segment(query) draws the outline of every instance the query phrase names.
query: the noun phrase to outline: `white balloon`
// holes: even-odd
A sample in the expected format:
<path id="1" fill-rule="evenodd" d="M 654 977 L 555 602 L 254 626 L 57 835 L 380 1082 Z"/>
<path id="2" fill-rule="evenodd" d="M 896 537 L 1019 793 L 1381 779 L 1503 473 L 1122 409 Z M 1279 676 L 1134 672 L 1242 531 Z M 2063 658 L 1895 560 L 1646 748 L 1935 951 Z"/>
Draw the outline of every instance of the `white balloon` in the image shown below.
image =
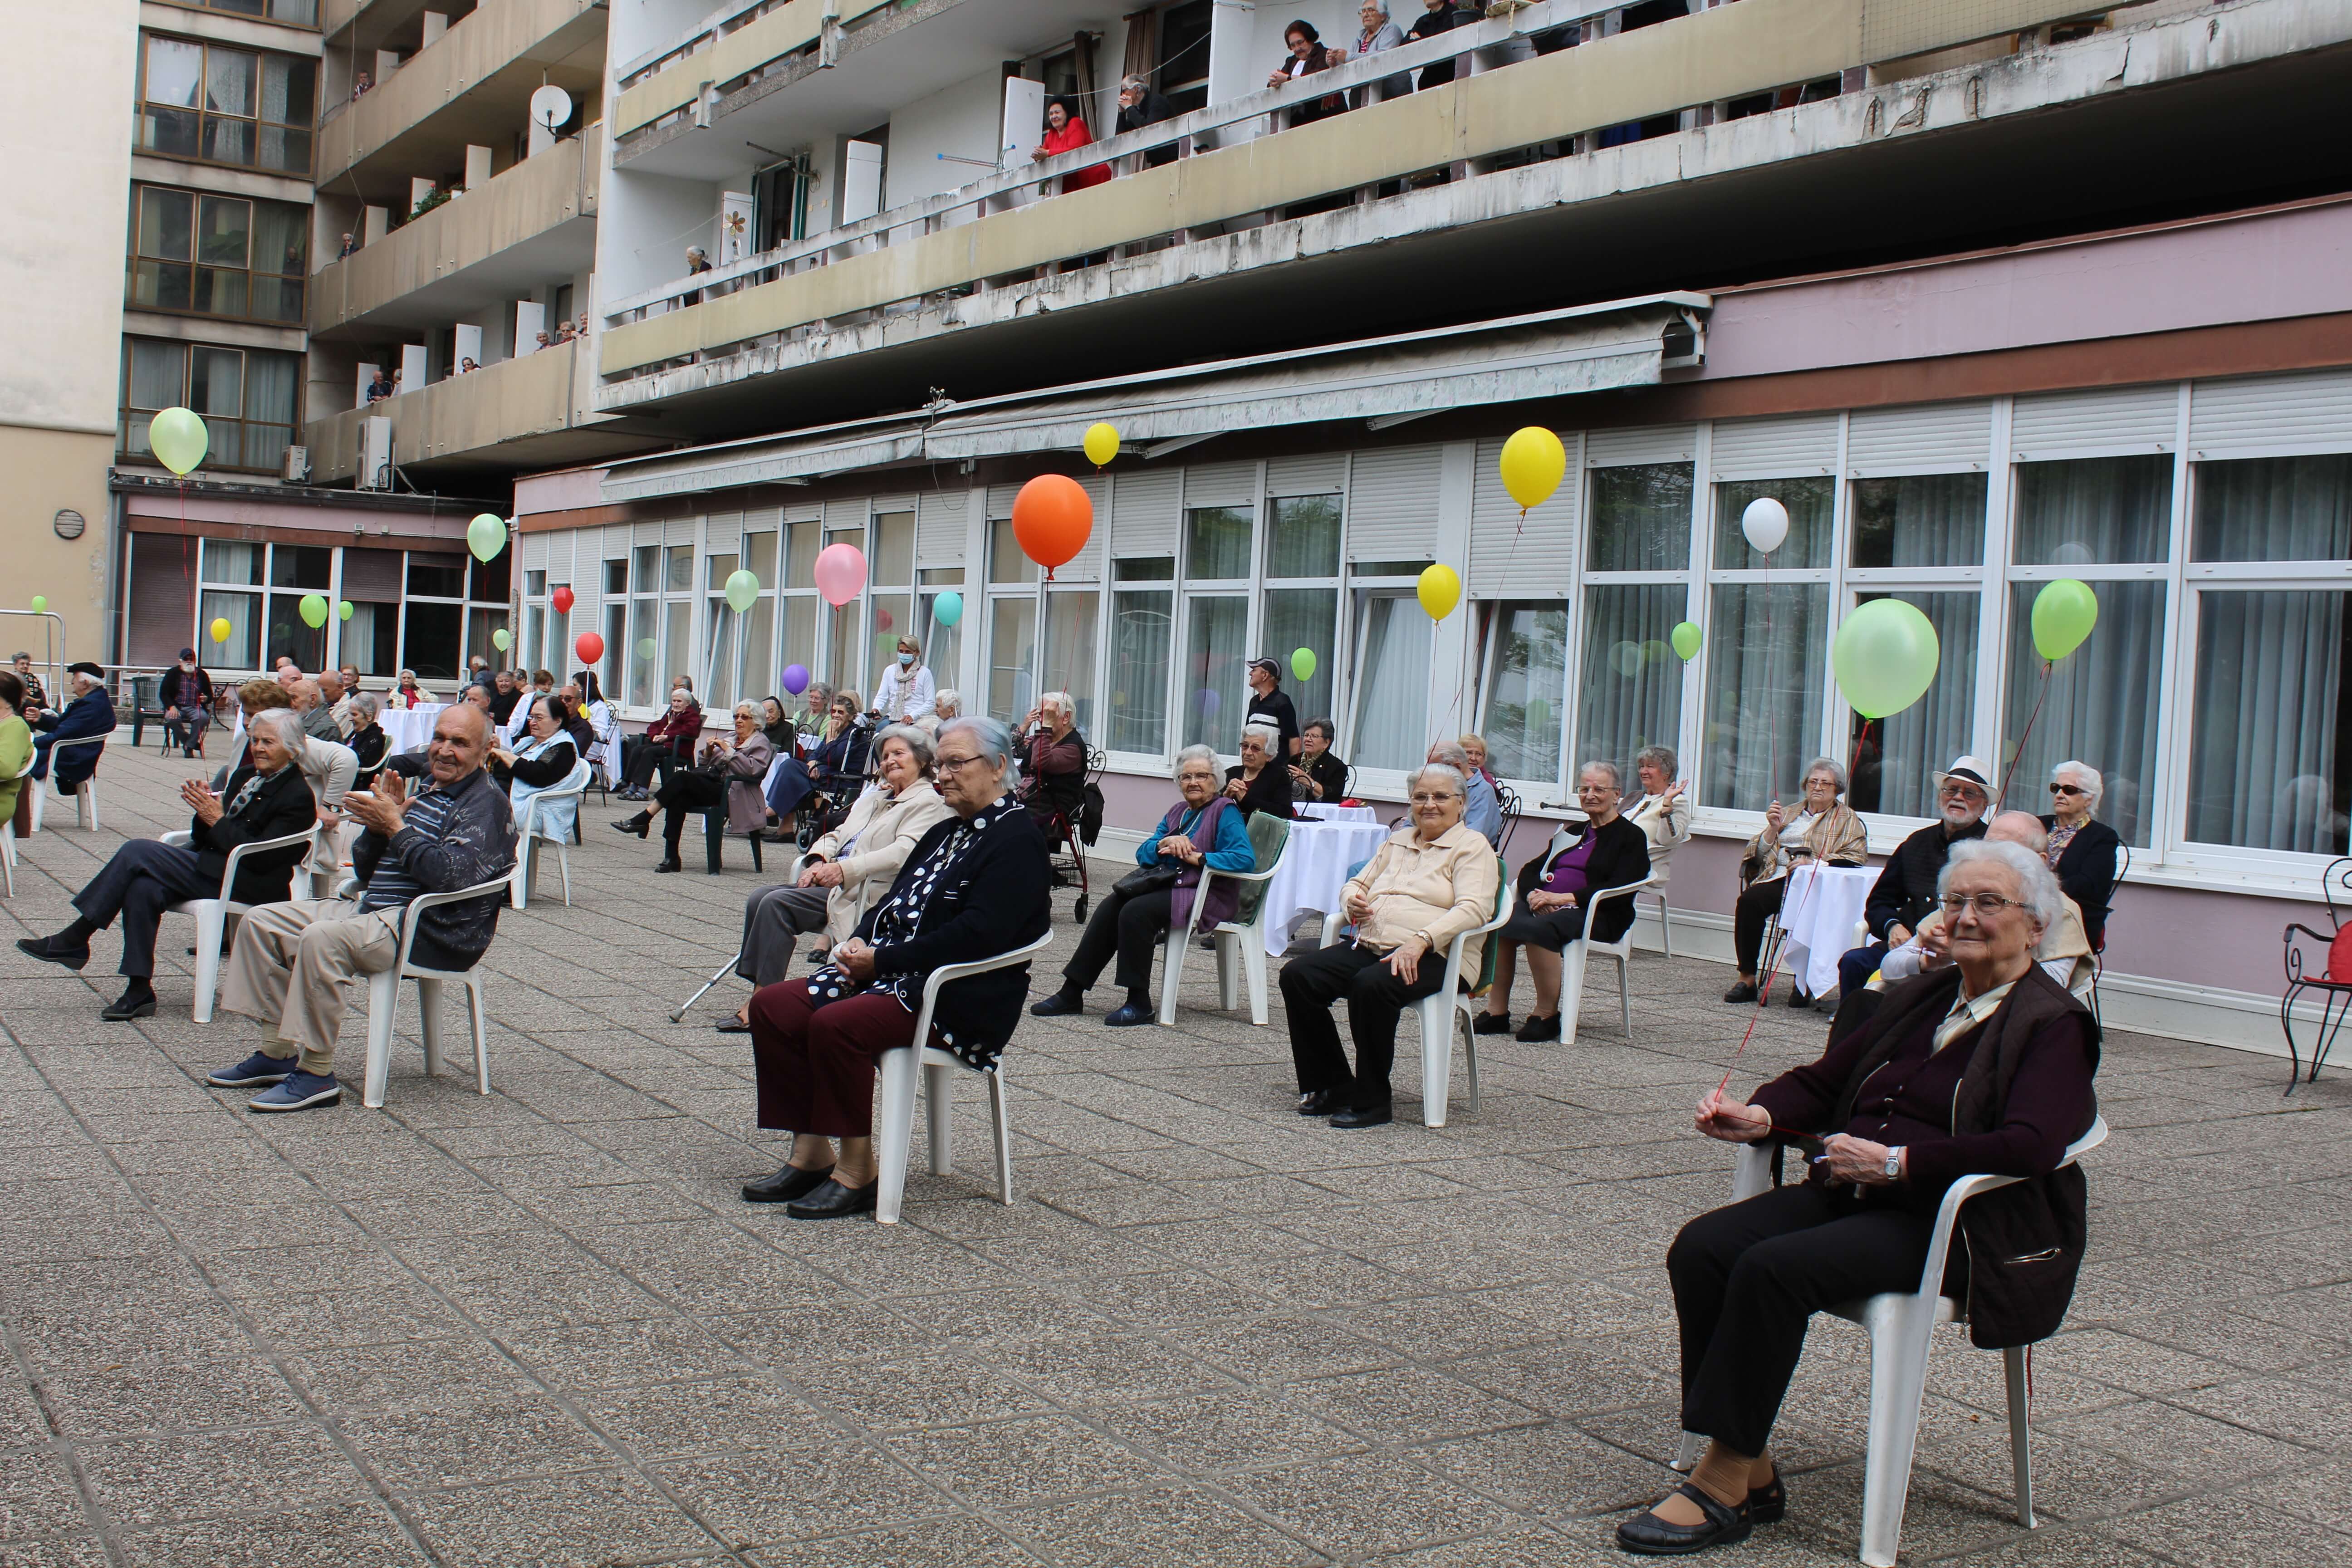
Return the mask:
<path id="1" fill-rule="evenodd" d="M 1751 547 L 1759 552 L 1769 555 L 1785 541 L 1789 527 L 1789 518 L 1785 507 L 1775 499 L 1765 497 L 1751 501 L 1744 510 L 1741 524 L 1743 535 Z"/>

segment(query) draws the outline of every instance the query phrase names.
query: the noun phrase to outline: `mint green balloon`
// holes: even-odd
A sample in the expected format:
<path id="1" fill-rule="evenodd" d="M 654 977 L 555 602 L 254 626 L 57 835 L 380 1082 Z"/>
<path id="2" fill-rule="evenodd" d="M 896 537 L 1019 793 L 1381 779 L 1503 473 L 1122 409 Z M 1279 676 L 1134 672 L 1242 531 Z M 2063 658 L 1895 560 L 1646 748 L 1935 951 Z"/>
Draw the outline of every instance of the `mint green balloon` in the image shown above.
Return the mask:
<path id="1" fill-rule="evenodd" d="M 476 516 L 467 526 L 467 538 L 468 548 L 477 559 L 486 563 L 494 559 L 507 546 L 508 531 L 505 521 L 494 514 L 483 513 Z"/>
<path id="2" fill-rule="evenodd" d="M 2095 592 L 2079 580 L 2063 579 L 2048 583 L 2036 595 L 2031 616 L 2032 634 L 2036 648 L 2044 659 L 2054 662 L 2073 653 L 2090 635 L 2097 620 L 2098 605 Z"/>
<path id="3" fill-rule="evenodd" d="M 354 612 L 354 607 L 351 601 L 340 601 L 336 607 L 337 617 L 343 621 L 350 621 Z"/>
<path id="4" fill-rule="evenodd" d="M 1832 641 L 1832 664 L 1839 687 L 1854 710 L 1866 719 L 1881 719 L 1908 708 L 1924 695 L 1935 678 L 1940 656 L 1939 639 L 1931 622 L 1916 606 L 1892 597 L 1866 602 L 1844 619 Z"/>
<path id="5" fill-rule="evenodd" d="M 316 594 L 302 595 L 298 604 L 299 614 L 305 625 L 314 629 L 323 626 L 329 616 L 329 606 L 323 597 Z"/>
<path id="6" fill-rule="evenodd" d="M 1294 675 L 1302 681 L 1312 679 L 1318 667 L 1318 656 L 1311 648 L 1301 647 L 1294 650 L 1290 660 Z"/>
<path id="7" fill-rule="evenodd" d="M 1675 626 L 1670 634 L 1670 642 L 1675 653 L 1686 662 L 1695 657 L 1701 645 L 1702 630 L 1695 622 L 1685 621 Z"/>
<path id="8" fill-rule="evenodd" d="M 737 570 L 727 578 L 724 586 L 724 595 L 727 604 L 739 615 L 747 614 L 757 601 L 761 586 L 757 576 L 749 570 Z"/>
<path id="9" fill-rule="evenodd" d="M 639 658 L 645 659 L 651 659 L 656 654 L 656 642 L 651 637 L 640 638 L 636 646 L 636 651 Z"/>

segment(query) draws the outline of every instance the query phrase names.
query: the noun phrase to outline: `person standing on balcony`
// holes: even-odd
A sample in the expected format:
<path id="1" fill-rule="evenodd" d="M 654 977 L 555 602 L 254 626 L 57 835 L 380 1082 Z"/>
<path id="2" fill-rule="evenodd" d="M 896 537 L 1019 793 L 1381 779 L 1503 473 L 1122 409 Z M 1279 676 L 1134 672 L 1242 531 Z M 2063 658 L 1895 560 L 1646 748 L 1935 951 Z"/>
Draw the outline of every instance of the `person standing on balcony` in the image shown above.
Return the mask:
<path id="1" fill-rule="evenodd" d="M 1072 100 L 1063 96 L 1048 100 L 1045 110 L 1046 130 L 1040 145 L 1032 152 L 1033 162 L 1042 162 L 1055 155 L 1092 144 L 1094 138 Z M 1068 194 L 1105 183 L 1110 176 L 1108 166 L 1097 165 L 1063 175 L 1060 194 Z"/>
<path id="2" fill-rule="evenodd" d="M 1478 13 L 1469 7 L 1456 5 L 1454 0 L 1422 0 L 1425 9 L 1406 33 L 1406 40 L 1416 42 L 1474 23 L 1479 19 Z M 1422 68 L 1417 89 L 1424 91 L 1451 82 L 1455 79 L 1457 62 L 1450 58 L 1431 63 Z"/>
<path id="3" fill-rule="evenodd" d="M 710 272 L 714 269 L 706 251 L 701 247 L 688 247 L 686 252 L 687 271 L 689 276 Z M 698 291 L 685 299 L 683 302 L 688 304 L 699 304 L 708 298 L 707 292 Z"/>
<path id="4" fill-rule="evenodd" d="M 1142 77 L 1130 75 L 1122 79 L 1118 95 L 1118 110 L 1114 132 L 1122 133 L 1161 122 L 1173 117 L 1174 108 L 1166 97 L 1153 89 Z M 1142 156 L 1145 166 L 1160 167 L 1175 160 L 1177 148 L 1173 142 L 1148 149 Z"/>
<path id="5" fill-rule="evenodd" d="M 1391 18 L 1388 0 L 1365 0 L 1360 10 L 1361 31 L 1352 51 L 1358 58 L 1400 47 L 1404 41 L 1404 35 Z M 1410 76 L 1402 73 L 1354 89 L 1350 95 L 1350 107 L 1360 109 L 1377 102 L 1405 96 L 1412 89 Z"/>
<path id="6" fill-rule="evenodd" d="M 1310 22 L 1301 18 L 1287 25 L 1284 37 L 1290 56 L 1268 76 L 1268 86 L 1278 88 L 1300 78 L 1344 64 L 1343 55 L 1320 44 L 1319 34 Z M 1346 110 L 1346 94 L 1336 92 L 1306 100 L 1289 111 L 1288 125 L 1295 127 L 1308 124 Z"/>
<path id="7" fill-rule="evenodd" d="M 389 399 L 394 395 L 397 390 L 395 384 L 390 374 L 380 366 L 366 390 L 366 401 L 371 405 Z"/>

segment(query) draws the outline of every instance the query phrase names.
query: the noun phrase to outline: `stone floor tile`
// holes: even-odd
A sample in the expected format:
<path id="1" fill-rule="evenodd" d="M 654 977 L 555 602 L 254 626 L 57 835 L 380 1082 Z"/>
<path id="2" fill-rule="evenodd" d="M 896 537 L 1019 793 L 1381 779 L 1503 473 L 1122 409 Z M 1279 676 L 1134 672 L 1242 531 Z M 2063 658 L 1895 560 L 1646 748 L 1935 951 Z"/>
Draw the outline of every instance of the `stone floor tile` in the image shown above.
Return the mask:
<path id="1" fill-rule="evenodd" d="M 528 1394 L 505 1402 L 479 1404 L 431 1403 L 344 1414 L 336 1422 L 352 1450 L 386 1483 L 397 1489 L 457 1486 L 510 1478 L 608 1467 L 614 1455 L 554 1399 Z"/>
<path id="2" fill-rule="evenodd" d="M 924 1522 L 757 1549 L 749 1557 L 761 1568 L 1035 1568 L 1043 1560 L 990 1525 L 972 1518 L 945 1518 Z"/>
<path id="3" fill-rule="evenodd" d="M 707 1522 L 722 1541 L 734 1547 L 761 1545 L 907 1523 L 963 1511 L 944 1492 L 856 1438 L 814 1431 L 786 1458 L 772 1453 L 676 1461 L 655 1467 L 650 1473 Z"/>
<path id="4" fill-rule="evenodd" d="M 1105 1408 L 1092 1414 L 1091 1421 L 1129 1446 L 1148 1451 L 1176 1471 L 1202 1477 L 1237 1468 L 1265 1468 L 1363 1450 L 1363 1439 L 1272 1393 L 1250 1390 L 1215 1393 Z"/>
<path id="5" fill-rule="evenodd" d="M 683 1556 L 709 1549 L 715 1537 L 682 1509 L 636 1475 L 609 1470 L 405 1495 L 401 1501 L 435 1556 L 449 1568 L 605 1568 L 606 1564 Z"/>
<path id="6" fill-rule="evenodd" d="M 78 1445 L 77 1460 L 96 1502 L 119 1527 L 129 1529 L 248 1510 L 255 1507 L 296 1508 L 362 1495 L 368 1489 L 362 1475 L 317 1426 L 306 1424 L 195 1435 L 169 1435 Z"/>
<path id="7" fill-rule="evenodd" d="M 984 1353 L 961 1349 L 907 1356 L 803 1363 L 788 1368 L 784 1374 L 798 1392 L 848 1424 L 880 1430 L 919 1426 L 949 1426 L 1052 1410 L 1050 1403 Z"/>
<path id="8" fill-rule="evenodd" d="M 2352 1537 L 2280 1511 L 2263 1499 L 2244 1491 L 2189 1498 L 2157 1509 L 2126 1514 L 2106 1522 L 2103 1529 L 2126 1542 L 2182 1563 L 2229 1563 L 2245 1568 L 2296 1568 L 2352 1558 Z"/>
<path id="9" fill-rule="evenodd" d="M 80 1496 L 62 1458 L 46 1447 L 0 1452 L 0 1541 L 61 1534 L 88 1529 L 89 1522 L 82 1509 Z"/>
<path id="10" fill-rule="evenodd" d="M 184 1568 L 196 1563 L 210 1568 L 272 1568 L 299 1563 L 304 1568 L 411 1568 L 429 1561 L 379 1501 L 344 1503 L 299 1512 L 271 1512 L 194 1521 L 120 1537 L 125 1560 L 133 1568 Z"/>
<path id="11" fill-rule="evenodd" d="M 900 1434 L 878 1439 L 887 1452 L 976 1508 L 1003 1508 L 1163 1479 L 1163 1473 L 1150 1458 L 1065 1415 L 1017 1419 Z"/>
<path id="12" fill-rule="evenodd" d="M 1065 1568 L 1125 1568 L 1149 1563 L 1158 1568 L 1297 1568 L 1329 1563 L 1328 1557 L 1212 1493 L 1181 1488 L 1115 1492 L 1003 1515 L 1006 1524 Z"/>
<path id="13" fill-rule="evenodd" d="M 1507 1509 L 1433 1472 L 1398 1463 L 1392 1457 L 1369 1455 L 1346 1457 L 1271 1470 L 1242 1473 L 1226 1478 L 1223 1489 L 1250 1509 L 1289 1528 L 1328 1554 L 1351 1558 L 1506 1528 L 1518 1517 Z"/>
<path id="14" fill-rule="evenodd" d="M 276 1367 L 255 1356 L 236 1362 L 185 1364 L 139 1363 L 49 1372 L 42 1380 L 47 1405 L 65 1437 L 79 1439 L 157 1429 L 188 1430 L 247 1426 L 300 1417 L 306 1410 Z"/>

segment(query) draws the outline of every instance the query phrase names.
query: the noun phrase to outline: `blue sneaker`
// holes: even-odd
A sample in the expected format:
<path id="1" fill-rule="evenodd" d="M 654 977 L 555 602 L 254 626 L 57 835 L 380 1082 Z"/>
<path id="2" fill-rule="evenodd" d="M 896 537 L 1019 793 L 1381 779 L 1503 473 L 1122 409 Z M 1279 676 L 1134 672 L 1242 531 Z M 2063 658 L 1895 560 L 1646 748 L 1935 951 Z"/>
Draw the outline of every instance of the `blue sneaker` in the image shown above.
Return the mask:
<path id="1" fill-rule="evenodd" d="M 295 1069 L 296 1058 L 274 1058 L 257 1051 L 233 1067 L 210 1074 L 205 1081 L 212 1086 L 226 1088 L 261 1088 L 280 1083 Z"/>
<path id="2" fill-rule="evenodd" d="M 1156 1024 L 1156 1015 L 1150 1008 L 1129 1002 L 1107 1015 L 1102 1022 L 1108 1027 L 1119 1028 Z"/>
<path id="3" fill-rule="evenodd" d="M 298 1069 L 287 1076 L 282 1082 L 257 1096 L 249 1102 L 249 1110 L 266 1112 L 290 1111 L 339 1102 L 341 1091 L 339 1081 L 331 1076 L 314 1074 Z"/>

